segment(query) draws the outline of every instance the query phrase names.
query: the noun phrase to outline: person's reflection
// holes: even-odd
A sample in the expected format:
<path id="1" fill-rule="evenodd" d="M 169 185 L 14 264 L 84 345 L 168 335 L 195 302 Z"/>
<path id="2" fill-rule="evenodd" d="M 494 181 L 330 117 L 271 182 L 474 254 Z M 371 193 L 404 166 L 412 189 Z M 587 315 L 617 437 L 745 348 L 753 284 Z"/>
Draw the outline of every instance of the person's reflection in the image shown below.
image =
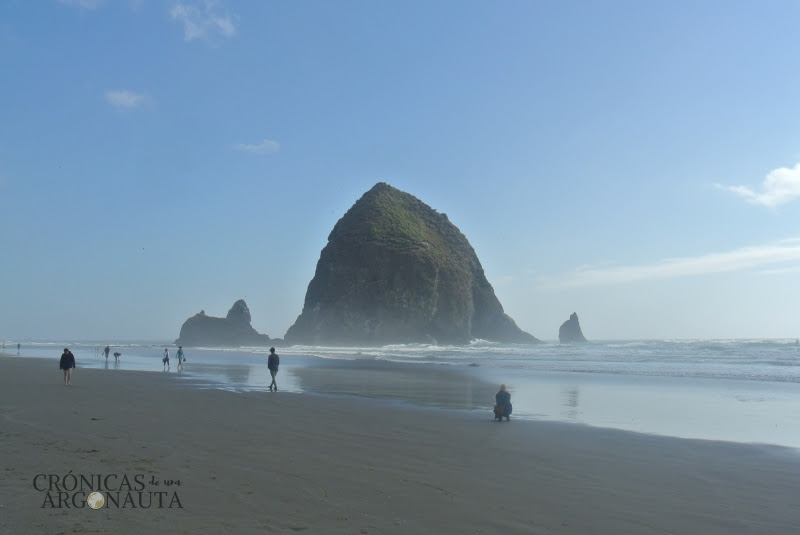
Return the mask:
<path id="1" fill-rule="evenodd" d="M 562 392 L 564 395 L 564 403 L 565 409 L 564 413 L 567 419 L 573 420 L 578 418 L 579 410 L 578 411 L 579 399 L 579 388 L 576 384 L 575 386 L 563 387 Z"/>

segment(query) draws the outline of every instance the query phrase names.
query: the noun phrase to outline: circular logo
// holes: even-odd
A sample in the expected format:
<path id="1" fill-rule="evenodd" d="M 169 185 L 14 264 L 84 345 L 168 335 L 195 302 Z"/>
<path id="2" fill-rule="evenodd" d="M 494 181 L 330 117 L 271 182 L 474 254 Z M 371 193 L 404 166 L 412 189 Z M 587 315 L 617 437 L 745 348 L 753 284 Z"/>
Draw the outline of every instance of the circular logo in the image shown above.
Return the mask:
<path id="1" fill-rule="evenodd" d="M 102 508 L 105 502 L 104 496 L 99 492 L 95 491 L 90 494 L 87 499 L 87 503 L 89 507 L 96 510 Z"/>

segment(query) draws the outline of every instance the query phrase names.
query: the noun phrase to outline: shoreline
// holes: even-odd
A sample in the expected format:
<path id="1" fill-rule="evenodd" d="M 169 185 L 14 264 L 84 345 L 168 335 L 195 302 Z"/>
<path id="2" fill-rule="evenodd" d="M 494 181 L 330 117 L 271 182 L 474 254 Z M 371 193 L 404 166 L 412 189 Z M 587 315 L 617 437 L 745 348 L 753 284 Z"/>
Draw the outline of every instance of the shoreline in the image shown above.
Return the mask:
<path id="1" fill-rule="evenodd" d="M 790 533 L 800 522 L 800 510 L 794 501 L 800 490 L 800 457 L 789 448 L 673 438 L 554 422 L 520 421 L 497 423 L 464 410 L 427 410 L 360 398 L 261 392 L 237 393 L 181 387 L 171 376 L 140 372 L 118 373 L 78 368 L 69 387 L 63 386 L 56 361 L 4 357 L 0 359 L 0 411 L 4 424 L 0 433 L 0 466 L 5 476 L 0 482 L 0 533 L 78 531 L 130 534 L 157 529 L 174 533 L 252 533 L 258 530 L 279 533 L 468 533 L 651 534 L 676 533 L 733 534 Z M 42 508 L 43 494 L 32 485 L 37 474 L 70 474 L 142 476 L 146 493 L 156 490 L 149 481 L 179 481 L 180 507 Z"/>
<path id="2" fill-rule="evenodd" d="M 800 419 L 795 408 L 800 402 L 800 384 L 792 382 L 765 382 L 754 380 L 549 371 L 377 359 L 371 358 L 341 359 L 289 353 L 284 356 L 278 380 L 281 391 L 389 401 L 397 405 L 411 405 L 426 408 L 446 408 L 490 414 L 495 392 L 501 383 L 507 383 L 512 393 L 516 420 L 549 421 L 591 426 L 602 429 L 617 429 L 661 436 L 784 446 L 800 449 Z M 184 373 L 177 373 L 174 366 L 169 374 L 183 384 L 201 390 L 215 389 L 240 393 L 266 391 L 270 380 L 265 361 L 260 355 L 197 352 L 192 351 Z M 120 363 L 84 355 L 77 353 L 79 369 L 105 370 L 109 372 L 142 371 L 163 374 L 159 353 L 149 356 L 125 352 Z M 56 357 L 27 354 L 8 358 L 55 361 Z"/>

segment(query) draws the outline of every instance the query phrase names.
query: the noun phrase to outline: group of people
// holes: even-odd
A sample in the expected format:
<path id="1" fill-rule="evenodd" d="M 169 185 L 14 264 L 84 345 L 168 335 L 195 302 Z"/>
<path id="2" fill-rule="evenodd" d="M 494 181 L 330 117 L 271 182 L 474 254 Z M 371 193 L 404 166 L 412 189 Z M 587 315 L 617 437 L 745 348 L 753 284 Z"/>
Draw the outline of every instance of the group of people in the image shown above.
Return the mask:
<path id="1" fill-rule="evenodd" d="M 182 346 L 179 346 L 176 356 L 178 360 L 178 364 L 177 369 L 179 372 L 183 370 L 184 366 L 183 366 L 186 361 L 183 350 L 182 351 Z M 170 371 L 170 359 L 169 352 L 168 348 L 164 348 L 164 357 L 162 358 L 162 362 L 164 366 L 164 371 Z"/>
<path id="2" fill-rule="evenodd" d="M 509 422 L 512 411 L 511 396 L 505 384 L 502 384 L 495 397 L 495 404 L 494 409 L 495 419 L 502 421 L 504 417 Z M 59 367 L 64 372 L 64 382 L 65 386 L 70 386 L 72 369 L 76 367 L 75 357 L 68 348 L 64 348 L 63 354 L 61 355 Z M 280 363 L 280 358 L 274 347 L 271 347 L 267 362 L 267 366 L 271 377 L 271 382 L 269 386 L 269 391 L 278 391 L 276 380 Z M 182 347 L 183 346 L 179 346 L 176 356 L 178 360 L 178 371 L 182 371 L 184 362 L 186 361 Z M 170 362 L 169 349 L 165 347 L 162 362 L 164 366 L 164 371 L 169 371 L 170 367 Z M 107 346 L 104 350 L 105 358 L 108 359 L 111 347 Z M 119 360 L 120 353 L 114 353 L 115 359 Z"/>
<path id="3" fill-rule="evenodd" d="M 17 355 L 20 355 L 21 345 L 20 343 L 17 343 Z M 6 344 L 4 341 L 2 344 L 2 349 L 4 353 L 6 348 Z"/>
<path id="4" fill-rule="evenodd" d="M 110 346 L 106 346 L 103 351 L 104 356 L 105 354 L 105 359 L 108 360 L 110 351 Z M 122 354 L 119 352 L 114 352 L 113 354 L 115 358 L 115 362 L 119 362 Z"/>
<path id="5" fill-rule="evenodd" d="M 74 355 L 68 348 L 64 348 L 64 351 L 60 358 L 59 369 L 63 370 L 64 374 L 64 382 L 65 386 L 70 386 L 72 369 L 76 368 L 76 363 Z M 280 359 L 272 346 L 268 359 L 267 366 L 270 372 L 271 378 L 271 382 L 269 386 L 270 391 L 278 391 L 276 377 L 279 369 Z M 179 346 L 176 356 L 178 360 L 178 371 L 182 371 L 186 360 L 182 347 L 183 346 Z M 164 366 L 164 371 L 169 371 L 170 367 L 170 360 L 169 349 L 165 347 L 162 362 Z M 106 346 L 103 352 L 107 360 L 110 352 L 110 346 Z M 113 353 L 117 362 L 122 353 L 117 352 Z"/>
<path id="6" fill-rule="evenodd" d="M 275 348 L 271 346 L 268 358 L 267 366 L 270 372 L 271 378 L 271 382 L 269 386 L 269 391 L 277 391 L 278 389 L 276 379 L 280 363 L 279 355 L 275 352 Z M 178 365 L 177 370 L 182 372 L 186 359 L 181 345 L 179 347 L 176 356 L 178 360 Z M 165 347 L 162 361 L 165 371 L 170 371 L 170 358 L 169 349 Z"/>

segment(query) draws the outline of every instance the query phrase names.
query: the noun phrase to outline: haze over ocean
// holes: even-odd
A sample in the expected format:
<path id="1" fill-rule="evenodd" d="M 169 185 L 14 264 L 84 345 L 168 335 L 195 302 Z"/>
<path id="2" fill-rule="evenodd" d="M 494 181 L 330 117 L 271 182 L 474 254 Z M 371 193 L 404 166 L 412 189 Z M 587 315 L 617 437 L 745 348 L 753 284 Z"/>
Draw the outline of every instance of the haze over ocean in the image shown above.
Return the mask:
<path id="1" fill-rule="evenodd" d="M 170 0 L 166 2 L 54 0 L 0 4 L 0 97 L 5 105 L 0 128 L 0 235 L 3 289 L 0 298 L 0 339 L 8 341 L 53 339 L 174 340 L 183 321 L 201 309 L 220 317 L 236 299 L 246 298 L 256 330 L 280 338 L 300 313 L 306 288 L 329 232 L 353 202 L 377 182 L 386 181 L 444 213 L 469 238 L 502 305 L 521 328 L 541 339 L 554 339 L 560 324 L 576 311 L 587 339 L 793 339 L 800 335 L 796 320 L 800 298 L 800 166 L 800 109 L 797 104 L 800 5 L 795 2 L 569 3 L 504 2 L 300 3 Z"/>

